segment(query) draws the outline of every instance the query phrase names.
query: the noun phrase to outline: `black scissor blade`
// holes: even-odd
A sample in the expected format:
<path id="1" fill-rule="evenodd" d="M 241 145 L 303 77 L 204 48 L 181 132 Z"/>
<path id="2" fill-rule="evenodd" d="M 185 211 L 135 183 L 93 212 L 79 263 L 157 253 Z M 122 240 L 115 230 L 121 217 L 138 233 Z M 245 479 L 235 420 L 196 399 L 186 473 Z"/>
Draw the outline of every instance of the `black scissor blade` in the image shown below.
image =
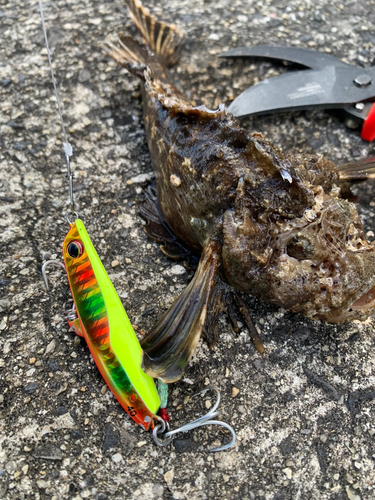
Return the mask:
<path id="1" fill-rule="evenodd" d="M 375 85 L 371 84 L 365 88 L 356 87 L 353 82 L 356 76 L 366 74 L 375 82 L 375 67 L 366 69 L 349 67 L 342 67 L 328 66 L 319 71 L 313 70 L 307 70 L 292 72 L 266 80 L 248 89 L 238 96 L 231 104 L 228 109 L 235 117 L 258 114 L 264 114 L 290 110 L 297 110 L 315 108 L 340 108 L 346 105 L 375 98 Z"/>
<path id="2" fill-rule="evenodd" d="M 339 66 L 354 67 L 330 55 L 316 51 L 297 48 L 285 47 L 261 46 L 254 46 L 252 47 L 241 47 L 219 54 L 219 57 L 227 58 L 228 57 L 257 57 L 282 61 L 287 61 L 305 66 L 309 68 L 319 70 L 327 66 Z"/>

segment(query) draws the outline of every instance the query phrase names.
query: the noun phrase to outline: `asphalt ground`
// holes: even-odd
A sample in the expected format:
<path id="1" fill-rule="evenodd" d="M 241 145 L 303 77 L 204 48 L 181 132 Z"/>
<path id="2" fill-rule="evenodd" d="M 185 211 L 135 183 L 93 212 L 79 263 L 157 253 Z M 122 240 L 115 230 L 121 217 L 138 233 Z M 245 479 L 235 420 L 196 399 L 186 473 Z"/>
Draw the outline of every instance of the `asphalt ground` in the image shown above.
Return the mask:
<path id="1" fill-rule="evenodd" d="M 68 227 L 64 217 L 69 208 L 60 126 L 51 84 L 37 2 L 0 0 L 0 207 L 1 213 L 0 346 L 0 499 L 168 499 L 361 500 L 375 498 L 374 435 L 375 366 L 373 320 L 336 325 L 313 322 L 250 297 L 246 299 L 267 350 L 263 356 L 256 352 L 244 327 L 236 334 L 223 316 L 219 341 L 211 351 L 201 342 L 184 378 L 170 388 L 169 407 L 173 428 L 206 411 L 212 401 L 209 396 L 191 400 L 192 395 L 211 384 L 221 388 L 223 417 L 237 432 L 237 444 L 228 451 L 210 455 L 206 448 L 225 441 L 227 436 L 216 428 L 207 427 L 177 437 L 172 447 L 156 448 L 151 436 L 137 427 L 127 416 L 106 387 L 83 341 L 72 334 L 62 316 L 71 303 L 66 279 L 56 267 L 49 274 L 53 290 L 47 295 L 42 284 L 41 265 L 46 259 L 61 259 L 61 246 Z M 99 45 L 108 33 L 134 30 L 122 1 L 75 0 L 44 3 L 45 17 L 68 136 L 74 148 L 75 199 L 79 213 L 138 333 L 146 332 L 191 279 L 193 273 L 165 257 L 143 231 L 143 223 L 137 213 L 152 172 L 143 123 L 139 82 L 104 55 Z M 227 103 L 248 86 L 287 70 L 270 62 L 222 61 L 217 55 L 224 50 L 241 45 L 272 44 L 320 50 L 362 67 L 373 63 L 375 55 L 375 1 L 213 1 L 163 0 L 160 6 L 145 2 L 157 16 L 180 25 L 186 35 L 180 61 L 171 74 L 188 96 L 212 109 L 222 102 Z M 252 118 L 241 121 L 248 130 L 262 132 L 269 140 L 291 153 L 322 153 L 337 163 L 374 154 L 374 145 L 361 140 L 359 132 L 347 129 L 339 115 L 319 110 Z M 374 180 L 353 187 L 369 240 L 375 239 Z"/>

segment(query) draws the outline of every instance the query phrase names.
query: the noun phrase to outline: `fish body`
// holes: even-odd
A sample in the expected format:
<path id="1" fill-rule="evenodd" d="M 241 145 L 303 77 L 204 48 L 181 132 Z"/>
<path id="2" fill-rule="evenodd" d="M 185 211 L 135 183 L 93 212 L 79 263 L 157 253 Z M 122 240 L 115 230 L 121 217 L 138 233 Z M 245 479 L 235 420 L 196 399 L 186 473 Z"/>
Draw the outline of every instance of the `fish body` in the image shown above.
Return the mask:
<path id="1" fill-rule="evenodd" d="M 214 112 L 192 106 L 188 111 L 176 113 L 145 93 L 145 118 L 149 149 L 156 176 L 158 205 L 168 225 L 179 238 L 193 248 L 201 252 L 208 239 L 219 241 L 222 249 L 222 274 L 236 288 L 311 318 L 334 322 L 339 322 L 368 317 L 368 310 L 350 306 L 373 286 L 375 271 L 375 254 L 373 245 L 368 244 L 355 205 L 339 197 L 339 174 L 332 162 L 318 156 L 296 157 L 286 155 L 263 138 L 261 134 L 248 134 L 225 109 Z"/>
<path id="2" fill-rule="evenodd" d="M 333 163 L 322 157 L 313 155 L 299 156 L 287 154 L 275 147 L 259 133 L 249 134 L 222 105 L 215 111 L 196 105 L 184 96 L 170 81 L 165 68 L 171 60 L 179 34 L 175 27 L 157 22 L 138 0 L 127 0 L 131 15 L 151 50 L 141 47 L 132 39 L 121 35 L 108 37 L 104 49 L 117 61 L 142 80 L 144 117 L 150 154 L 156 177 L 158 211 L 172 232 L 190 248 L 201 253 L 201 260 L 193 281 L 141 342 L 145 351 L 144 366 L 147 372 L 168 382 L 178 379 L 193 353 L 203 329 L 212 326 L 220 308 L 228 310 L 229 296 L 245 292 L 311 318 L 334 322 L 366 318 L 373 313 L 375 304 L 375 247 L 367 241 L 355 205 L 340 197 L 339 172 Z M 156 216 L 151 218 L 150 234 L 155 236 Z"/>
<path id="3" fill-rule="evenodd" d="M 160 399 L 153 380 L 141 370 L 141 363 L 142 351 L 127 315 L 117 294 L 90 240 L 82 221 L 78 219 L 72 224 L 63 244 L 63 254 L 65 266 L 74 302 L 77 317 L 68 319 L 70 325 L 75 332 L 84 337 L 92 355 L 104 379 L 117 399 L 133 420 L 147 430 L 153 425 L 153 420 L 160 405 Z"/>

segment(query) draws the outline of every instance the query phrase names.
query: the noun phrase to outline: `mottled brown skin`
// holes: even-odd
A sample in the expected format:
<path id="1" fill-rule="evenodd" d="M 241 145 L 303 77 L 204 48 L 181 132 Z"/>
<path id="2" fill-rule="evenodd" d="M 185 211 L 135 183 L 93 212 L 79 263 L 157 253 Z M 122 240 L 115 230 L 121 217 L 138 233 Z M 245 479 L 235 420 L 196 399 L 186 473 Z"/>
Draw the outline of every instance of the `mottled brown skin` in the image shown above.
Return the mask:
<path id="1" fill-rule="evenodd" d="M 334 322 L 367 318 L 375 308 L 375 248 L 367 242 L 355 205 L 339 198 L 339 173 L 333 163 L 322 157 L 288 155 L 276 148 L 259 133 L 250 134 L 240 127 L 232 115 L 228 114 L 223 105 L 218 111 L 210 111 L 203 106 L 197 107 L 170 83 L 165 67 L 167 61 L 175 59 L 172 40 L 181 39 L 175 27 L 158 23 L 137 0 L 127 0 L 133 20 L 156 55 L 141 47 L 132 39 L 121 35 L 108 38 L 104 47 L 111 56 L 143 81 L 144 118 L 149 148 L 157 183 L 157 203 L 165 223 L 188 246 L 203 255 L 192 282 L 140 343 L 145 352 L 143 368 L 152 376 L 171 382 L 180 378 L 187 363 L 191 357 L 204 327 L 209 345 L 214 344 L 217 337 L 215 321 L 221 309 L 226 309 L 232 318 L 230 303 L 234 298 L 257 346 L 256 332 L 239 292 L 245 292 L 311 318 Z M 148 233 L 158 241 L 158 209 L 152 215 Z"/>
<path id="2" fill-rule="evenodd" d="M 263 138 L 261 134 L 249 134 L 237 124 L 235 119 L 224 111 L 212 113 L 177 104 L 168 108 L 148 93 L 146 84 L 144 95 L 144 113 L 149 148 L 156 175 L 158 202 L 165 220 L 179 238 L 195 249 L 201 250 L 209 239 L 219 240 L 222 248 L 222 270 L 228 282 L 236 288 L 295 312 L 299 312 L 311 318 L 334 322 L 338 322 L 367 317 L 370 311 L 358 309 L 350 310 L 350 305 L 373 286 L 375 271 L 375 253 L 373 245 L 368 245 L 355 205 L 339 198 L 338 172 L 333 163 L 319 156 L 298 157 L 286 155 Z M 161 85 L 157 87 L 158 95 L 171 87 Z M 175 175 L 181 182 L 177 187 L 170 177 Z M 292 183 L 287 179 L 289 173 Z"/>

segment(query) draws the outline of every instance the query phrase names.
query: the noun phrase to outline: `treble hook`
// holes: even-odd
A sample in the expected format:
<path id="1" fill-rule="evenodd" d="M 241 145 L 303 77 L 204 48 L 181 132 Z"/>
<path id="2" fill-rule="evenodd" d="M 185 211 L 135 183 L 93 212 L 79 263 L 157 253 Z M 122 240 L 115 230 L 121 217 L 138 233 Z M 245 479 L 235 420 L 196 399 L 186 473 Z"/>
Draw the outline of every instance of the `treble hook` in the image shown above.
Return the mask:
<path id="1" fill-rule="evenodd" d="M 44 263 L 42 267 L 42 275 L 47 292 L 48 290 L 49 292 L 48 280 L 46 274 L 46 268 L 50 265 L 57 265 L 63 267 L 64 271 L 66 271 L 65 265 L 60 262 L 55 260 L 49 260 Z"/>
<path id="2" fill-rule="evenodd" d="M 160 425 L 155 425 L 153 432 L 153 438 L 157 445 L 162 446 L 167 446 L 172 442 L 174 435 L 180 432 L 186 432 L 199 427 L 207 425 L 216 425 L 224 427 L 230 431 L 232 435 L 232 440 L 227 444 L 209 451 L 212 452 L 222 451 L 231 447 L 235 443 L 236 437 L 235 431 L 233 429 L 230 425 L 224 422 L 211 419 L 221 414 L 217 409 L 220 403 L 220 392 L 218 388 L 212 386 L 207 388 L 196 394 L 193 397 L 203 394 L 210 390 L 216 391 L 217 395 L 217 399 L 214 405 L 209 412 L 205 415 L 176 429 L 162 434 L 167 438 L 161 442 L 158 435 L 163 433 L 163 430 Z"/>

